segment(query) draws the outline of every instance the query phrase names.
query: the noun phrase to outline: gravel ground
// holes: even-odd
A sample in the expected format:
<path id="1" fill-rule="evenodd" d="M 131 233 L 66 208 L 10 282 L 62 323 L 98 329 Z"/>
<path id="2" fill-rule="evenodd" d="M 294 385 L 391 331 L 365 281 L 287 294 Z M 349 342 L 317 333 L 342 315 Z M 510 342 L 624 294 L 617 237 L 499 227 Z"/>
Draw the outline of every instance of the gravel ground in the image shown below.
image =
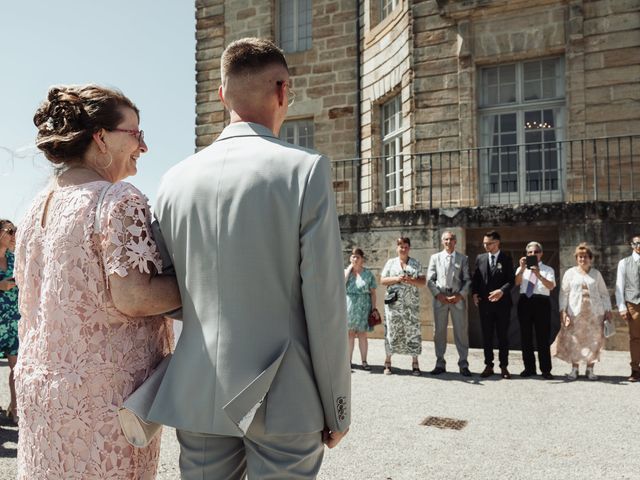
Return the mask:
<path id="1" fill-rule="evenodd" d="M 367 372 L 355 367 L 352 375 L 353 385 L 352 427 L 350 432 L 336 449 L 327 450 L 319 479 L 371 480 L 452 479 L 589 479 L 640 479 L 640 384 L 630 384 L 625 380 L 629 373 L 628 352 L 604 352 L 601 365 L 595 366 L 601 380 L 592 383 L 581 376 L 577 382 L 567 382 L 563 375 L 570 369 L 558 360 L 554 368 L 555 380 L 547 381 L 539 377 L 523 379 L 516 375 L 523 369 L 519 352 L 510 353 L 512 380 L 501 380 L 498 376 L 482 380 L 477 373 L 469 380 L 457 374 L 455 347 L 450 344 L 447 354 L 449 373 L 434 377 L 425 372 L 420 378 L 410 376 L 410 357 L 394 356 L 394 376 L 382 375 L 384 348 L 381 340 L 371 340 L 369 358 L 373 371 Z M 0 425 L 0 480 L 14 479 L 17 429 Z M 164 480 L 179 479 L 177 461 L 179 448 L 172 429 L 165 429 L 158 478 Z M 444 429 L 419 425 L 429 415 L 467 421 L 466 426 L 460 430 Z M 0 361 L 0 406 L 8 404 L 7 369 L 5 361 Z M 428 372 L 435 364 L 432 344 L 425 342 L 420 367 Z M 476 373 L 483 368 L 482 351 L 473 349 L 470 353 L 470 368 Z"/>

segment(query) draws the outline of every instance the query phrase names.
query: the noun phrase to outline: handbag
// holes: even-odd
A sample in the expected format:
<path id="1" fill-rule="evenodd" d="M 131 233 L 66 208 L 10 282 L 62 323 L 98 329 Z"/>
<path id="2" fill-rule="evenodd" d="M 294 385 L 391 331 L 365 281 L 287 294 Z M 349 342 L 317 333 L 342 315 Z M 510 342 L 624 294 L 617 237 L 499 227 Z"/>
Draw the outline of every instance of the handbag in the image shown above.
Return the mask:
<path id="1" fill-rule="evenodd" d="M 614 323 L 609 320 L 605 320 L 603 329 L 605 338 L 609 338 L 616 334 L 616 329 Z"/>
<path id="2" fill-rule="evenodd" d="M 146 447 L 161 430 L 162 424 L 152 422 L 145 420 L 156 396 L 158 390 L 171 360 L 172 354 L 168 354 L 158 365 L 151 375 L 128 397 L 122 406 L 118 411 L 118 418 L 121 428 L 126 439 L 132 446 L 140 448 Z"/>
<path id="3" fill-rule="evenodd" d="M 155 397 L 168 366 L 172 355 L 168 354 L 160 362 L 152 373 L 127 399 L 118 411 L 118 419 L 125 438 L 132 446 L 142 448 L 148 446 L 161 429 L 162 425 L 154 422 L 149 422 L 145 420 Z M 100 193 L 96 207 L 93 236 L 96 245 L 100 245 L 100 219 L 103 202 L 107 192 L 114 185 L 109 183 Z M 100 255 L 97 256 L 103 272 L 105 271 Z"/>
<path id="4" fill-rule="evenodd" d="M 368 323 L 369 327 L 374 327 L 382 323 L 382 320 L 379 311 L 375 308 L 374 308 L 369 315 L 368 319 Z"/>
<path id="5" fill-rule="evenodd" d="M 395 289 L 394 291 L 387 292 L 384 298 L 384 303 L 388 305 L 391 304 L 395 303 L 398 299 L 398 293 Z"/>

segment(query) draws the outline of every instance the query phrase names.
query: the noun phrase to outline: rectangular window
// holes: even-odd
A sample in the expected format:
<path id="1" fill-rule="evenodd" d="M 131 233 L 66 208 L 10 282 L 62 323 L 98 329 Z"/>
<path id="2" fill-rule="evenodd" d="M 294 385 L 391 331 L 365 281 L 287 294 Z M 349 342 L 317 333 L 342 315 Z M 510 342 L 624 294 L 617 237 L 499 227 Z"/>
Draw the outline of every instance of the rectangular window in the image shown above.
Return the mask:
<path id="1" fill-rule="evenodd" d="M 381 106 L 382 133 L 382 149 L 384 160 L 384 175 L 385 207 L 393 207 L 402 204 L 403 182 L 402 130 L 402 112 L 400 95 L 398 95 Z"/>
<path id="2" fill-rule="evenodd" d="M 378 0 L 380 3 L 380 20 L 384 20 L 388 16 L 390 15 L 394 8 L 396 8 L 400 0 Z"/>
<path id="3" fill-rule="evenodd" d="M 278 36 L 280 47 L 286 52 L 294 52 L 307 50 L 311 48 L 312 36 L 312 9 L 311 0 L 279 0 L 278 4 L 279 38 Z"/>
<path id="4" fill-rule="evenodd" d="M 314 141 L 313 137 L 314 133 L 313 119 L 303 119 L 301 120 L 293 120 L 284 122 L 281 128 L 279 138 L 285 141 L 305 148 L 314 149 Z"/>
<path id="5" fill-rule="evenodd" d="M 563 168 L 561 142 L 564 131 L 564 66 L 562 57 L 483 68 L 480 73 L 479 99 L 481 151 L 480 159 L 481 163 L 483 202 L 487 204 L 496 203 L 522 203 L 541 199 L 557 201 L 562 199 L 562 188 L 560 175 Z"/>

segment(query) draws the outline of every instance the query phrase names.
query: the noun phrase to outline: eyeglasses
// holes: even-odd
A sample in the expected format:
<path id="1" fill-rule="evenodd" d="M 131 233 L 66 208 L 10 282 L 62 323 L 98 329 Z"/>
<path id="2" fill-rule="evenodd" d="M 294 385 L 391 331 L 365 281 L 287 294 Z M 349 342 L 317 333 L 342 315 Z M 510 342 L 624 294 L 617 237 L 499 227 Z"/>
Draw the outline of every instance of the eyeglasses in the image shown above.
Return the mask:
<path id="1" fill-rule="evenodd" d="M 280 80 L 276 81 L 276 86 L 277 84 L 280 88 L 283 84 L 286 85 L 287 89 L 288 106 L 292 106 L 294 103 L 296 95 L 294 91 L 292 90 L 290 82 L 287 82 L 283 80 Z"/>
<path id="2" fill-rule="evenodd" d="M 2 231 L 12 236 L 16 236 L 15 235 L 17 231 L 17 228 L 3 228 Z"/>
<path id="3" fill-rule="evenodd" d="M 109 130 L 111 131 L 127 133 L 135 137 L 140 145 L 144 142 L 144 132 L 143 130 L 123 129 L 118 128 L 114 128 Z"/>
<path id="4" fill-rule="evenodd" d="M 498 241 L 494 240 L 493 241 L 487 242 L 483 242 L 482 245 L 484 246 L 488 246 L 496 243 Z"/>
<path id="5" fill-rule="evenodd" d="M 631 242 L 631 246 L 636 247 L 640 246 L 640 242 Z"/>
<path id="6" fill-rule="evenodd" d="M 527 256 L 528 255 L 538 254 L 543 253 L 539 250 L 534 250 L 536 251 L 531 251 L 527 252 Z"/>

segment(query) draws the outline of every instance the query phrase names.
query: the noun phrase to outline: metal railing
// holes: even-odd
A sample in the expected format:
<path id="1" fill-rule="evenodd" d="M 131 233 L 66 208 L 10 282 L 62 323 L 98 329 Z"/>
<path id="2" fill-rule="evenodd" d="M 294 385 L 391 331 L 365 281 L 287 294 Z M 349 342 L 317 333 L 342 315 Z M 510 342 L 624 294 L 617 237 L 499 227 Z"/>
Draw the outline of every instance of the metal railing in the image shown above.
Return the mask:
<path id="1" fill-rule="evenodd" d="M 487 205 L 510 205 L 558 202 L 615 201 L 640 200 L 640 186 L 634 184 L 640 177 L 640 134 L 613 137 L 558 141 L 474 148 L 424 153 L 398 155 L 392 158 L 380 157 L 340 160 L 332 162 L 333 172 L 333 183 L 339 214 L 366 213 L 395 210 L 469 207 Z"/>

